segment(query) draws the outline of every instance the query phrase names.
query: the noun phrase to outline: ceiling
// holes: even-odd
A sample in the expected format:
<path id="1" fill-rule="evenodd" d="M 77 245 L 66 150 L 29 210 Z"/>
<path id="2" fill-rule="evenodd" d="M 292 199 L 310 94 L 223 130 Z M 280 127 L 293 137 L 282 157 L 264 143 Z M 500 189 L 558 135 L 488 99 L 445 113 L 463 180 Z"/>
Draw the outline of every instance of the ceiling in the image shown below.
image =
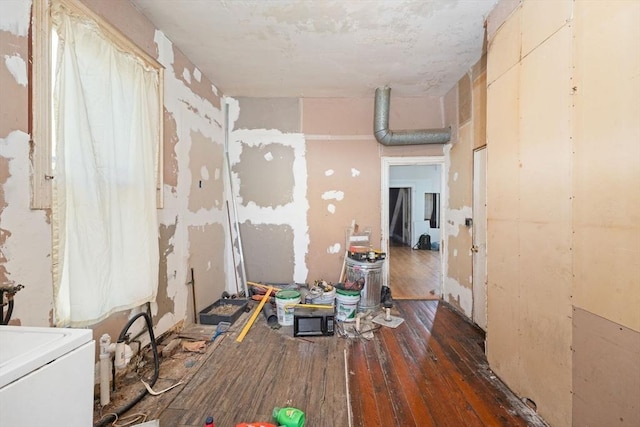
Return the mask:
<path id="1" fill-rule="evenodd" d="M 180 0 L 132 0 L 135 6 L 145 15 L 226 95 L 260 97 L 371 97 L 376 87 L 389 86 L 395 96 L 443 96 L 481 56 L 484 36 L 484 21 L 498 0 Z"/>

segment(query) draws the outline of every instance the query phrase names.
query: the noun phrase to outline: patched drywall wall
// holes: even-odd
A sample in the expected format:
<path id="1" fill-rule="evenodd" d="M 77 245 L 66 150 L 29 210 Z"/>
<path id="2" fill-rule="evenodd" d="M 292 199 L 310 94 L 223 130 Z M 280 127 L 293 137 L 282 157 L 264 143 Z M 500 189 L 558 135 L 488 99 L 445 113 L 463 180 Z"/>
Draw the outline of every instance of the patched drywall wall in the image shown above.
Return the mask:
<path id="1" fill-rule="evenodd" d="M 256 146 L 241 143 L 241 151 L 239 163 L 233 166 L 232 171 L 239 177 L 239 203 L 246 206 L 253 202 L 258 208 L 275 208 L 284 206 L 293 202 L 295 179 L 293 172 L 293 167 L 295 159 L 295 149 L 276 143 L 262 143 Z"/>
<path id="2" fill-rule="evenodd" d="M 193 279 L 189 273 L 188 278 L 193 280 L 190 291 L 195 292 L 196 312 L 200 311 L 220 298 L 222 293 L 227 288 L 225 270 L 223 260 L 225 256 L 226 246 L 219 243 L 225 242 L 225 227 L 221 224 L 209 224 L 200 226 L 190 226 L 188 230 L 190 258 L 189 265 L 193 272 Z M 234 286 L 231 293 L 238 293 L 240 289 Z"/>
<path id="3" fill-rule="evenodd" d="M 296 256 L 294 252 L 295 244 L 294 240 L 295 236 L 293 227 L 286 224 L 253 224 L 250 220 L 240 224 L 240 229 L 245 257 L 245 266 L 248 280 L 257 282 L 272 283 L 304 283 L 304 281 L 295 280 L 295 264 Z"/>
<path id="4" fill-rule="evenodd" d="M 384 147 L 377 143 L 373 135 L 373 92 L 368 99 L 311 98 L 277 100 L 244 98 L 229 99 L 231 128 L 229 148 L 233 193 L 237 203 L 246 270 L 250 281 L 292 282 L 303 283 L 323 279 L 334 282 L 338 281 L 344 257 L 346 230 L 354 219 L 361 228 L 370 227 L 372 231 L 371 244 L 378 249 L 381 245 L 381 198 L 380 187 L 382 156 L 442 155 L 442 146 Z M 427 98 L 395 99 L 391 101 L 390 125 L 394 130 L 444 126 L 441 100 Z M 282 105 L 282 111 L 273 111 L 274 105 Z"/>
<path id="5" fill-rule="evenodd" d="M 346 230 L 354 220 L 361 230 L 369 226 L 372 232 L 371 243 L 374 248 L 380 248 L 381 223 L 380 190 L 380 160 L 375 146 L 377 142 L 373 140 L 358 141 L 340 140 L 310 140 L 307 144 L 309 180 L 309 200 L 310 244 L 309 255 L 310 281 L 324 279 L 333 282 L 339 282 L 346 245 Z"/>
<path id="6" fill-rule="evenodd" d="M 306 259 L 309 241 L 307 219 L 307 178 L 304 137 L 298 133 L 284 133 L 279 130 L 278 115 L 261 114 L 258 103 L 244 98 L 242 103 L 232 98 L 227 98 L 230 131 L 228 149 L 230 168 L 232 197 L 235 201 L 242 245 L 245 270 L 249 281 L 279 283 L 305 283 L 308 274 Z M 250 112 L 244 115 L 244 129 L 236 129 L 236 123 L 241 114 L 243 103 L 248 103 Z M 266 124 L 265 117 L 270 117 L 269 129 L 253 128 L 259 124 Z M 289 127 L 294 119 L 285 118 L 283 127 Z M 270 102 L 264 102 L 265 108 L 270 109 Z"/>
<path id="7" fill-rule="evenodd" d="M 51 233 L 47 211 L 30 211 L 30 162 L 28 96 L 27 62 L 29 57 L 29 33 L 31 0 L 10 0 L 2 3 L 0 18 L 0 88 L 2 95 L 0 110 L 0 285 L 16 285 L 21 284 L 26 287 L 15 295 L 15 305 L 11 320 L 12 324 L 47 326 L 51 325 L 51 314 L 53 291 L 51 284 Z"/>
<path id="8" fill-rule="evenodd" d="M 189 168 L 191 172 L 191 182 L 189 202 L 189 211 L 194 212 L 201 210 L 221 209 L 223 205 L 224 184 L 220 159 L 223 159 L 223 145 L 215 142 L 211 139 L 206 137 L 199 131 L 192 131 L 190 135 L 192 143 L 189 155 Z"/>
<path id="9" fill-rule="evenodd" d="M 486 126 L 486 74 L 485 69 L 486 59 L 484 55 L 466 74 L 461 77 L 457 85 L 448 92 L 444 99 L 445 122 L 452 124 L 452 142 L 444 146 L 445 156 L 446 192 L 443 254 L 446 268 L 443 290 L 443 298 L 455 306 L 464 314 L 471 317 L 473 309 L 473 253 L 471 249 L 473 242 L 473 227 L 467 224 L 467 219 L 473 219 L 473 150 L 483 146 L 487 143 L 485 133 Z"/>
<path id="10" fill-rule="evenodd" d="M 277 129 L 282 132 L 287 133 L 296 133 L 301 131 L 300 126 L 300 100 L 296 98 L 256 98 L 238 97 L 237 99 L 241 107 L 239 112 L 239 116 L 235 124 L 235 129 Z"/>
<path id="11" fill-rule="evenodd" d="M 228 249 L 229 236 L 226 206 L 223 147 L 224 135 L 224 115 L 220 108 L 220 97 L 217 90 L 176 47 L 126 0 L 85 0 L 86 4 L 112 24 L 164 66 L 164 208 L 158 210 L 160 226 L 159 235 L 161 257 L 157 300 L 152 305 L 156 336 L 187 320 L 192 321 L 189 286 L 191 262 L 204 279 L 200 278 L 204 300 L 197 305 L 208 303 L 226 289 L 235 293 L 233 260 Z M 0 86 L 4 95 L 0 109 L 0 273 L 3 283 L 21 283 L 26 287 L 17 294 L 13 319 L 23 325 L 42 326 L 52 325 L 51 312 L 53 300 L 50 253 L 51 249 L 51 228 L 48 210 L 29 210 L 30 165 L 29 154 L 29 77 L 25 65 L 29 59 L 28 38 L 31 2 L 27 0 L 3 1 L 0 19 Z M 128 312 L 115 315 L 94 327 L 95 333 L 109 332 L 115 335 L 129 316 Z"/>

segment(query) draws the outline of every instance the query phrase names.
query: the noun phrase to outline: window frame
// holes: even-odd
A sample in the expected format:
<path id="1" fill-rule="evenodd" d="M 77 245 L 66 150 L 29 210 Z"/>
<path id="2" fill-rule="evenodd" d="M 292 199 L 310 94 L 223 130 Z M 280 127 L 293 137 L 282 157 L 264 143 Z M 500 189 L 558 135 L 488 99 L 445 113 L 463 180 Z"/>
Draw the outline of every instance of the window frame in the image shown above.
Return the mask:
<path id="1" fill-rule="evenodd" d="M 161 209 L 164 203 L 163 190 L 164 100 L 164 66 L 137 45 L 111 24 L 84 4 L 78 0 L 33 0 L 32 7 L 31 47 L 32 51 L 31 59 L 30 134 L 31 188 L 30 209 L 50 209 L 52 204 L 52 181 L 55 177 L 52 170 L 52 113 L 51 40 L 52 26 L 50 16 L 50 4 L 55 1 L 62 4 L 71 11 L 94 21 L 109 40 L 121 49 L 134 55 L 158 73 L 158 94 L 159 102 L 158 121 L 159 125 L 157 170 L 156 175 L 156 208 Z"/>

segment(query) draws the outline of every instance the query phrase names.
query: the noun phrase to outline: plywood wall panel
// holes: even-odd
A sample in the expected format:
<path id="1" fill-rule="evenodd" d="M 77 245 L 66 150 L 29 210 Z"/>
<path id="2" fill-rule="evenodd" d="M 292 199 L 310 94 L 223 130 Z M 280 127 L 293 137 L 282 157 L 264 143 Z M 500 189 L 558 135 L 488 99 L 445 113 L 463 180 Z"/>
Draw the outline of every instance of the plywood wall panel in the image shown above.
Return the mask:
<path id="1" fill-rule="evenodd" d="M 640 154 L 640 103 L 637 98 L 640 91 L 640 25 L 640 2 L 577 2 L 575 9 L 575 38 L 573 53 L 575 57 L 575 113 L 574 122 L 576 143 L 574 161 L 575 204 L 574 221 L 576 234 L 574 304 L 582 308 L 640 332 L 640 265 L 640 169 L 638 161 Z"/>
<path id="2" fill-rule="evenodd" d="M 517 221 L 492 220 L 488 219 L 488 261 L 487 324 L 487 356 L 491 367 L 500 377 L 512 384 L 517 388 L 519 384 L 518 380 L 521 374 L 519 365 L 520 343 L 520 305 L 519 268 L 521 260 L 518 253 L 519 225 Z"/>
<path id="3" fill-rule="evenodd" d="M 640 230 L 623 227 L 607 227 L 595 224 L 576 228 L 574 234 L 574 302 L 582 307 L 587 307 L 599 315 L 606 315 L 606 318 L 636 330 L 640 330 L 640 297 Z"/>
<path id="4" fill-rule="evenodd" d="M 522 57 L 526 56 L 565 25 L 572 17 L 573 6 L 574 2 L 571 0 L 554 0 L 553 2 L 545 1 L 528 1 L 523 3 L 522 8 L 522 26 L 527 29 L 522 34 Z"/>
<path id="5" fill-rule="evenodd" d="M 490 41 L 488 49 L 490 58 L 487 64 L 487 80 L 489 84 L 493 83 L 499 77 L 519 62 L 521 58 L 521 28 L 522 8 L 518 7 Z"/>
<path id="6" fill-rule="evenodd" d="M 571 33 L 569 27 L 564 27 L 529 55 L 522 60 L 520 88 L 520 191 L 520 215 L 523 220 L 541 222 L 563 221 L 569 224 L 571 213 L 571 163 L 572 147 L 570 143 L 571 95 L 571 57 L 565 54 L 571 49 Z"/>
<path id="7" fill-rule="evenodd" d="M 572 274 L 571 273 L 571 230 L 568 223 L 549 223 L 521 222 L 519 229 L 520 283 L 521 346 L 523 350 L 520 354 L 522 373 L 520 386 L 524 395 L 537 402 L 544 417 L 555 425 L 570 425 L 570 414 L 567 410 L 571 404 L 571 309 L 570 300 Z"/>
<path id="8" fill-rule="evenodd" d="M 472 97 L 473 101 L 473 117 L 474 135 L 473 148 L 475 149 L 486 145 L 486 122 L 487 100 L 486 94 L 487 88 L 486 70 L 485 70 L 475 77 L 473 83 L 473 93 Z"/>
<path id="9" fill-rule="evenodd" d="M 640 333 L 581 309 L 573 308 L 573 379 L 574 391 L 573 426 L 640 426 L 640 401 L 637 394 L 640 388 Z"/>
<path id="10" fill-rule="evenodd" d="M 488 167 L 487 174 L 487 214 L 489 219 L 513 219 L 519 217 L 519 148 L 520 118 L 518 97 L 521 65 L 517 65 L 505 73 L 500 79 L 493 82 L 487 89 L 487 143 L 488 147 L 487 160 Z"/>

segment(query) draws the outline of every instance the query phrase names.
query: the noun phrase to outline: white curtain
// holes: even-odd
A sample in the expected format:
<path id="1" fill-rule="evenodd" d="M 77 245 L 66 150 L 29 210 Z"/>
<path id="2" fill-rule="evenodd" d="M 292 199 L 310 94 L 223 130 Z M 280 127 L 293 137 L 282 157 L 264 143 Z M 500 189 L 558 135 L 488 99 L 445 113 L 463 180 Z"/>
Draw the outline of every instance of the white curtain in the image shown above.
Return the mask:
<path id="1" fill-rule="evenodd" d="M 116 311 L 135 307 L 156 299 L 159 259 L 156 201 L 156 179 L 159 138 L 159 107 L 158 74 L 133 55 L 120 51 L 99 29 L 95 23 L 69 13 L 59 4 L 53 10 L 53 23 L 58 36 L 57 58 L 54 86 L 55 165 L 53 217 L 54 245 L 53 251 L 55 322 L 58 326 L 84 326 L 96 323 Z"/>

